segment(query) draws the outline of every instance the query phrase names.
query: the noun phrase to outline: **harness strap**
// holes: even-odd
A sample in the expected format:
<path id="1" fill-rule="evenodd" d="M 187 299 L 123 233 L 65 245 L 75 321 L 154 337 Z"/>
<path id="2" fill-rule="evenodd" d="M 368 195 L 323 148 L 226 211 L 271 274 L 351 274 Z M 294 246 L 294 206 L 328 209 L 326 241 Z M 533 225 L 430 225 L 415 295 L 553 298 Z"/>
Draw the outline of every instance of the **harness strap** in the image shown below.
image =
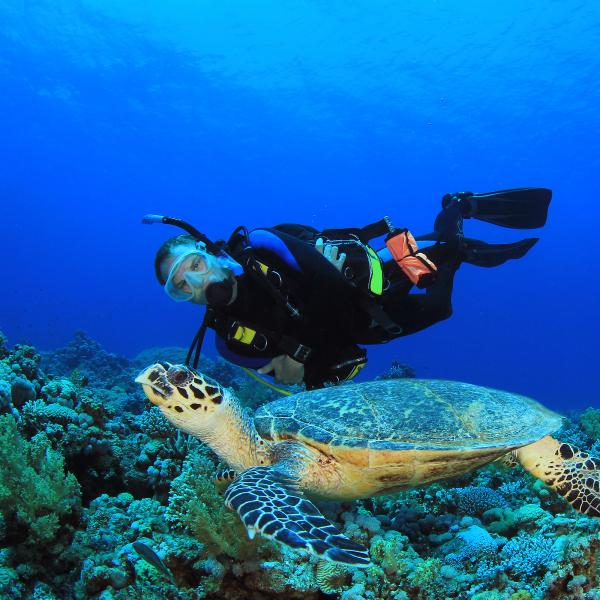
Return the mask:
<path id="1" fill-rule="evenodd" d="M 185 363 L 188 367 L 193 354 L 194 356 L 191 365 L 193 369 L 197 369 L 198 364 L 199 362 L 200 352 L 208 325 L 208 315 L 209 309 L 207 309 L 205 313 L 201 324 L 191 343 L 186 356 Z"/>
<path id="2" fill-rule="evenodd" d="M 284 307 L 293 319 L 301 319 L 302 315 L 298 307 L 294 306 L 290 301 L 288 296 L 283 289 L 284 284 L 280 273 L 254 258 L 250 250 L 244 249 L 245 256 L 240 257 L 243 261 L 245 267 L 245 271 L 280 305 Z"/>
<path id="3" fill-rule="evenodd" d="M 389 225 L 389 220 L 385 218 L 375 222 L 367 225 L 359 229 L 358 234 L 360 238 L 364 243 L 368 243 L 371 239 L 383 236 L 389 234 L 391 231 Z"/>
<path id="4" fill-rule="evenodd" d="M 214 309 L 210 309 L 210 314 L 208 318 L 208 325 L 227 341 L 237 343 L 243 346 L 250 347 L 260 352 L 273 352 L 280 351 L 285 354 L 304 364 L 311 357 L 312 349 L 287 335 L 257 327 L 252 324 L 218 313 Z"/>
<path id="5" fill-rule="evenodd" d="M 361 306 L 377 324 L 383 328 L 392 337 L 398 336 L 403 333 L 403 328 L 398 325 L 385 311 L 381 305 L 377 301 L 365 297 L 361 299 Z"/>

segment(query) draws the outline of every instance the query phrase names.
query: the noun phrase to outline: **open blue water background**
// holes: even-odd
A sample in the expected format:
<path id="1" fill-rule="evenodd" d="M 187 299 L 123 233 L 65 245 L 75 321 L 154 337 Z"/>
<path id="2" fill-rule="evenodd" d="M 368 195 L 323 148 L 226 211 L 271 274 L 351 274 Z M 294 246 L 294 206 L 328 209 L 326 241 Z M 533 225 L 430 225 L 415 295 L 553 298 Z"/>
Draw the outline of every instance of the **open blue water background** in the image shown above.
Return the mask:
<path id="1" fill-rule="evenodd" d="M 598 261 L 600 198 L 600 3 L 592 1 L 328 1 L 226 1 L 0 0 L 0 249 L 2 260 L 0 327 L 13 342 L 28 341 L 45 350 L 66 344 L 75 329 L 85 329 L 109 350 L 129 355 L 153 345 L 187 345 L 202 316 L 198 308 L 171 302 L 154 280 L 152 264 L 155 248 L 176 230 L 139 225 L 143 213 L 156 212 L 187 218 L 213 237 L 224 237 L 239 223 L 252 227 L 293 220 L 318 227 L 359 226 L 387 215 L 416 233 L 429 231 L 443 193 L 463 189 L 483 191 L 522 186 L 545 186 L 555 190 L 549 220 L 535 249 L 525 258 L 489 271 L 464 264 L 456 278 L 453 318 L 419 334 L 370 350 L 371 361 L 362 378 L 372 377 L 396 358 L 414 366 L 420 376 L 459 379 L 528 394 L 555 408 L 599 405 L 597 387 L 600 284 Z M 467 235 L 493 241 L 520 239 L 520 233 L 468 221 Z"/>

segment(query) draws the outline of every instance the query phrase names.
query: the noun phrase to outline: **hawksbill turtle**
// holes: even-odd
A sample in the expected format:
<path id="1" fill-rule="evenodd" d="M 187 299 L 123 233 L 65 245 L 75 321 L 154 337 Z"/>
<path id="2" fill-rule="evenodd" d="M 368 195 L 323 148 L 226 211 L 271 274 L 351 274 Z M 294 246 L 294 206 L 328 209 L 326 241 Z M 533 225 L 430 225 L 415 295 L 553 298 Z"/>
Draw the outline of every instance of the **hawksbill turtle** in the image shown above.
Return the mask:
<path id="1" fill-rule="evenodd" d="M 562 424 L 559 416 L 533 400 L 515 394 L 454 381 L 404 379 L 378 381 L 332 387 L 292 395 L 260 406 L 253 418 L 244 411 L 232 392 L 213 380 L 185 366 L 159 362 L 147 368 L 136 378 L 149 398 L 175 426 L 201 439 L 230 467 L 220 478 L 229 484 L 224 495 L 225 504 L 238 512 L 251 538 L 257 533 L 293 548 L 303 548 L 326 560 L 366 567 L 370 561 L 367 549 L 342 535 L 308 498 L 350 500 L 390 493 L 462 474 L 502 457 L 511 458 L 566 499 L 578 512 L 600 518 L 600 460 L 550 436 Z"/>

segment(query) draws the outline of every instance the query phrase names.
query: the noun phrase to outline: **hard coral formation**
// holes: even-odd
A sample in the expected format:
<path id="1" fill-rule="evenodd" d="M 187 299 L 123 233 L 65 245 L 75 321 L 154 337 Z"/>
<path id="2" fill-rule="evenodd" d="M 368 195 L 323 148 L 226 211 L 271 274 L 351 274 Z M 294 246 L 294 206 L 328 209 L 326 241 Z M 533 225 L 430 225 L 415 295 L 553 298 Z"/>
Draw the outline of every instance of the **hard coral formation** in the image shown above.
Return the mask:
<path id="1" fill-rule="evenodd" d="M 130 365 L 130 361 L 123 357 L 107 352 L 94 340 L 82 331 L 77 331 L 71 341 L 63 348 L 42 354 L 44 370 L 54 375 L 70 376 L 74 371 L 78 371 L 78 377 L 85 376 L 90 383 L 104 386 L 107 382 L 114 384 L 118 382 L 123 383 L 126 387 L 134 389 L 131 382 L 126 378 L 122 378 L 123 371 Z"/>
<path id="2" fill-rule="evenodd" d="M 389 369 L 384 373 L 376 377 L 377 380 L 388 379 L 416 378 L 416 373 L 412 367 L 397 360 L 393 360 L 391 365 Z"/>
<path id="3" fill-rule="evenodd" d="M 581 427 L 591 440 L 599 441 L 600 437 L 600 409 L 592 408 L 590 407 L 584 411 L 580 418 Z"/>
<path id="4" fill-rule="evenodd" d="M 65 348 L 41 356 L 29 345 L 8 346 L 0 335 L 0 596 L 13 598 L 186 599 L 341 598 L 345 600 L 433 600 L 449 598 L 487 600 L 541 600 L 547 598 L 600 599 L 599 574 L 600 523 L 573 512 L 564 501 L 520 469 L 494 464 L 447 483 L 439 483 L 394 495 L 343 504 L 328 503 L 320 506 L 347 536 L 369 547 L 373 565 L 365 569 L 346 569 L 257 538 L 249 540 L 235 513 L 227 511 L 213 480 L 218 464 L 208 448 L 172 427 L 157 409 L 149 406 L 132 382 L 138 370 L 154 360 L 182 361 L 184 349 L 152 349 L 131 360 L 108 353 L 81 331 Z M 274 398 L 274 393 L 224 361 L 202 357 L 202 370 L 233 390 L 249 409 Z M 598 410 L 590 409 L 567 420 L 561 436 L 588 451 L 598 444 Z M 158 569 L 136 550 L 136 545 L 156 554 L 167 570 Z M 409 368 L 397 362 L 385 377 L 414 376 Z"/>
<path id="5" fill-rule="evenodd" d="M 481 515 L 490 509 L 507 507 L 508 503 L 502 495 L 495 490 L 485 487 L 468 486 L 463 488 L 456 488 L 454 491 L 456 495 L 456 503 L 459 510 L 465 514 L 473 516 Z"/>

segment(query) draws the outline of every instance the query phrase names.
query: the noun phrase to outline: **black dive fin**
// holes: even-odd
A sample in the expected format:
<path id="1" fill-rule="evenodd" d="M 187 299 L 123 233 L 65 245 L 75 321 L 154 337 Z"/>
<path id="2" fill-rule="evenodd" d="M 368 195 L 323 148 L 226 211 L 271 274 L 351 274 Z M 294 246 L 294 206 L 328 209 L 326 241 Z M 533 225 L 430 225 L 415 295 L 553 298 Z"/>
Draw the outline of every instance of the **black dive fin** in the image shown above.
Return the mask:
<path id="1" fill-rule="evenodd" d="M 514 243 L 502 244 L 490 244 L 477 240 L 469 238 L 464 238 L 464 254 L 461 261 L 474 265 L 484 267 L 496 267 L 511 259 L 518 259 L 523 257 L 537 242 L 539 238 L 528 238 Z"/>
<path id="2" fill-rule="evenodd" d="M 546 222 L 548 209 L 552 196 L 552 190 L 544 188 L 520 188 L 481 194 L 474 194 L 467 197 L 472 209 L 464 217 L 472 218 L 508 228 L 523 229 L 541 228 Z"/>

